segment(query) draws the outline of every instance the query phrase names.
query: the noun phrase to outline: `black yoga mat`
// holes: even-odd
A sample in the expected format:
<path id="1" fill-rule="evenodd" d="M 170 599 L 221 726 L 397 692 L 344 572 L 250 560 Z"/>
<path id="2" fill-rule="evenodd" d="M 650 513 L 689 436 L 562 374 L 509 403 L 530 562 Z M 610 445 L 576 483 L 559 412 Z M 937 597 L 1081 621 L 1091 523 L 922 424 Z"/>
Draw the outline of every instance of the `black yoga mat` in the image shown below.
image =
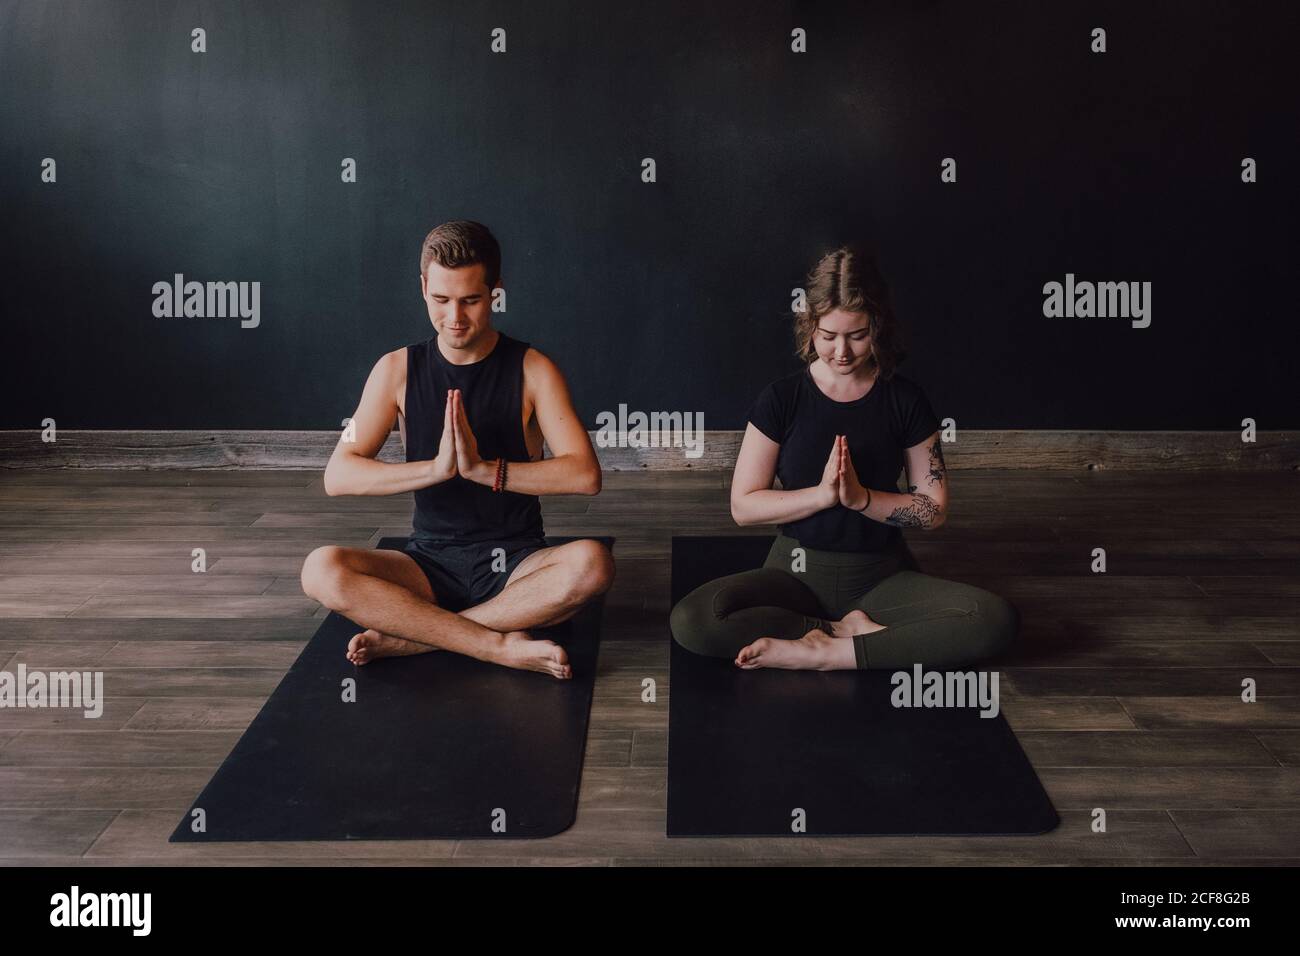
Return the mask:
<path id="1" fill-rule="evenodd" d="M 532 632 L 566 647 L 574 676 L 565 682 L 543 674 L 513 670 L 446 651 L 374 660 L 357 668 L 344 658 L 346 644 L 361 629 L 337 612 L 329 615 L 170 837 L 170 842 L 422 839 L 510 839 L 547 837 L 566 830 L 574 821 L 595 673 L 603 602 L 598 599 L 565 624 Z M 342 681 L 356 678 L 356 703 L 342 702 Z M 206 832 L 194 833 L 191 824 L 195 807 L 206 813 Z M 406 538 L 383 538 L 380 548 L 400 549 Z M 504 820 L 505 832 L 493 832 L 493 820 Z M 551 546 L 575 539 L 547 538 Z M 614 538 L 597 538 L 612 548 Z"/>
<path id="2" fill-rule="evenodd" d="M 671 662 L 667 832 L 669 836 L 993 835 L 1038 834 L 1056 828 L 1060 820 L 1004 716 L 980 717 L 977 708 L 895 708 L 890 704 L 892 670 L 818 672 L 738 669 L 732 661 L 700 656 L 680 647 L 670 636 Z M 671 591 L 673 604 L 710 579 L 761 566 L 773 539 L 767 536 L 673 537 Z M 799 809 L 807 829 L 801 834 L 791 829 Z"/>

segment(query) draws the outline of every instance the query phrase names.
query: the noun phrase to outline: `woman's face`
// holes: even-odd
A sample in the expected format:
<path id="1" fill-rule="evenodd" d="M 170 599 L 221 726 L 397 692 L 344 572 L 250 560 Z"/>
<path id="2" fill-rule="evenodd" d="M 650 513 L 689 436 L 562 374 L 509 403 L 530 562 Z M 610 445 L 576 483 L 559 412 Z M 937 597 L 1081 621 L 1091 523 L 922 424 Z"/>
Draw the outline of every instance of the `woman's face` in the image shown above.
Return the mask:
<path id="1" fill-rule="evenodd" d="M 821 318 L 813 335 L 813 343 L 818 357 L 835 373 L 848 375 L 857 372 L 864 366 L 871 354 L 871 345 L 867 315 L 861 313 L 852 313 L 836 308 Z"/>

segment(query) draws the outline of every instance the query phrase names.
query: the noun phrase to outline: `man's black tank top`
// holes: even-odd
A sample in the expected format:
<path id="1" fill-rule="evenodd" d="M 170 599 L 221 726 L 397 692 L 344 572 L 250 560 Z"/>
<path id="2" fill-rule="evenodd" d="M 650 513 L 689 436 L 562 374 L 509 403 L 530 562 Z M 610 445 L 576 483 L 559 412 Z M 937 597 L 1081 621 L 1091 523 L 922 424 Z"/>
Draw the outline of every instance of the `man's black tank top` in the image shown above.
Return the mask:
<path id="1" fill-rule="evenodd" d="M 460 366 L 447 361 L 438 348 L 436 336 L 407 347 L 407 375 L 405 399 L 406 461 L 425 461 L 435 459 L 442 434 L 448 389 L 460 388 L 467 419 L 483 459 L 505 458 L 510 463 L 530 460 L 522 423 L 523 399 L 523 358 L 530 345 L 499 332 L 497 343 L 485 359 Z M 413 537 L 434 541 L 472 542 L 540 538 L 544 536 L 539 497 L 510 491 L 498 492 L 459 475 L 414 492 Z"/>

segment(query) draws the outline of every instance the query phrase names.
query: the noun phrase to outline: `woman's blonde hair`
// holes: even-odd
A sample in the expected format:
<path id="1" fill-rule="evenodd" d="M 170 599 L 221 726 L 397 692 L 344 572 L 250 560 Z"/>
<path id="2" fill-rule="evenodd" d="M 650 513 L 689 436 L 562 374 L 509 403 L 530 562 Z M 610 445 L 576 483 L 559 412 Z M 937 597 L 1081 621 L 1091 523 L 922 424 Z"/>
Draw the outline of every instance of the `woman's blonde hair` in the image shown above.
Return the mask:
<path id="1" fill-rule="evenodd" d="M 868 361 L 876 368 L 878 377 L 887 381 L 907 354 L 901 345 L 887 284 L 880 271 L 874 254 L 861 245 L 850 243 L 823 256 L 809 273 L 806 286 L 806 308 L 802 311 L 794 309 L 796 353 L 807 364 L 817 359 L 814 337 L 821 319 L 830 312 L 839 309 L 867 316 L 873 353 Z"/>

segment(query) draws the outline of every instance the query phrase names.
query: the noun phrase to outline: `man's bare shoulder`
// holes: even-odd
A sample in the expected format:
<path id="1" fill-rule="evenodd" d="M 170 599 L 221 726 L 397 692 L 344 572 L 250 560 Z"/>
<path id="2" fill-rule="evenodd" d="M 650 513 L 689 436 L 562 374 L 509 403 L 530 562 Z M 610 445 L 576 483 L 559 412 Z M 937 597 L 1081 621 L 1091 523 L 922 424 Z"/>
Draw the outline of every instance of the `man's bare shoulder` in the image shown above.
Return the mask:
<path id="1" fill-rule="evenodd" d="M 557 364 L 547 355 L 534 347 L 530 346 L 526 351 L 523 362 L 525 378 L 540 384 L 554 382 L 557 378 L 562 381 L 564 377 Z"/>
<path id="2" fill-rule="evenodd" d="M 403 346 L 382 355 L 380 361 L 387 364 L 387 369 L 390 373 L 404 378 L 406 374 L 408 346 Z"/>
<path id="3" fill-rule="evenodd" d="M 407 347 L 404 346 L 383 354 L 376 362 L 371 375 L 382 385 L 385 392 L 392 397 L 401 410 L 404 403 L 407 368 Z"/>

